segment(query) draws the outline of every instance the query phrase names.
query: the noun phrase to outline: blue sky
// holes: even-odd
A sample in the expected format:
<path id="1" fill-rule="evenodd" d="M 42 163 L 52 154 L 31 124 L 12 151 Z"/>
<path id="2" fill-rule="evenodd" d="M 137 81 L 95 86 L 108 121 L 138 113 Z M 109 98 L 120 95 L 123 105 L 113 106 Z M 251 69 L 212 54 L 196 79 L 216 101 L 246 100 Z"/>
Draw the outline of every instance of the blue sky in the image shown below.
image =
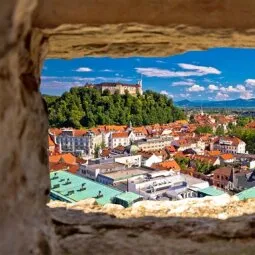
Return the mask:
<path id="1" fill-rule="evenodd" d="M 41 92 L 46 94 L 55 95 L 60 95 L 74 86 L 82 86 L 87 83 L 113 82 L 136 83 L 142 76 L 143 86 L 143 90 L 151 89 L 167 95 L 177 101 L 185 99 L 194 100 L 228 100 L 238 98 L 245 98 L 247 99 L 255 97 L 255 49 L 237 49 L 223 48 L 221 49 L 212 49 L 205 51 L 193 51 L 178 55 L 163 58 L 159 57 L 147 58 L 143 57 L 119 58 L 82 58 L 69 60 L 55 59 L 49 59 L 45 61 L 42 73 L 42 79 Z"/>

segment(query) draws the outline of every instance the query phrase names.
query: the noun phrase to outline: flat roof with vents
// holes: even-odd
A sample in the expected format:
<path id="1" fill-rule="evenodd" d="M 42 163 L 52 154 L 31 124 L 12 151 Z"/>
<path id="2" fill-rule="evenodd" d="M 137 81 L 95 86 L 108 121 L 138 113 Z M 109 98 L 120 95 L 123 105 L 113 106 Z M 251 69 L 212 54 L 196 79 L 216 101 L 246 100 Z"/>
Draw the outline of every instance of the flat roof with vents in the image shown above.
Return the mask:
<path id="1" fill-rule="evenodd" d="M 239 200 L 243 200 L 251 198 L 255 198 L 255 187 L 253 187 L 248 189 L 247 189 L 237 194 L 236 195 Z"/>
<path id="2" fill-rule="evenodd" d="M 225 192 L 213 186 L 209 186 L 209 187 L 202 189 L 198 190 L 198 192 L 203 194 L 207 196 L 219 196 L 227 193 L 225 193 Z"/>
<path id="3" fill-rule="evenodd" d="M 50 173 L 51 189 L 50 195 L 52 199 L 59 200 L 67 202 L 75 202 L 89 198 L 95 198 L 98 204 L 103 205 L 109 203 L 111 203 L 111 199 L 116 196 L 124 192 L 96 182 L 86 178 L 75 175 L 65 171 L 58 171 Z"/>

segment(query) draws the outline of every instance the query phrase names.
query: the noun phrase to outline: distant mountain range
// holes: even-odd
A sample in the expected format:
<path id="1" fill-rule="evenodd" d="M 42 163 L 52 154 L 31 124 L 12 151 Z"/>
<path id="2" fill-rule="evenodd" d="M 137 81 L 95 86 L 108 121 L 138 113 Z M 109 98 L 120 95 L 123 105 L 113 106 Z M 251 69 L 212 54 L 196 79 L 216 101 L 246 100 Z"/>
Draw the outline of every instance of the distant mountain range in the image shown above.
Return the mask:
<path id="1" fill-rule="evenodd" d="M 251 98 L 253 99 L 238 99 L 222 101 L 194 101 L 184 100 L 178 101 L 174 103 L 176 106 L 183 107 L 195 107 L 214 108 L 255 108 L 255 98 Z"/>

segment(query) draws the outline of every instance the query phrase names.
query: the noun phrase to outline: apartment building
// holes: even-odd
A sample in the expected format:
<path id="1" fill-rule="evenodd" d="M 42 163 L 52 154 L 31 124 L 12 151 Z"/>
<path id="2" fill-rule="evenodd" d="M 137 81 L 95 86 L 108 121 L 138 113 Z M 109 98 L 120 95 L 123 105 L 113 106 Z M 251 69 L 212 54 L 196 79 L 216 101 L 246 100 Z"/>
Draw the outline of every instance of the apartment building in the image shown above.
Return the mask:
<path id="1" fill-rule="evenodd" d="M 51 134 L 54 140 L 59 146 L 60 153 L 61 152 L 69 152 L 73 153 L 77 155 L 85 156 L 86 155 L 90 156 L 94 154 L 96 146 L 100 146 L 103 140 L 102 135 L 102 133 L 98 132 L 83 130 L 77 130 L 70 128 L 65 128 L 60 130 L 62 131 L 57 135 L 54 133 Z"/>
<path id="2" fill-rule="evenodd" d="M 133 140 L 134 135 L 132 131 L 130 132 L 119 132 L 111 133 L 109 137 L 109 147 L 113 149 L 119 146 L 123 146 L 125 147 L 130 145 L 132 140 Z"/>
<path id="3" fill-rule="evenodd" d="M 223 136 L 225 137 L 220 137 L 215 140 L 211 143 L 210 148 L 212 150 L 218 150 L 222 152 L 223 153 L 242 154 L 244 154 L 246 151 L 246 143 L 240 139 L 236 137 L 227 137 Z"/>
<path id="4" fill-rule="evenodd" d="M 134 143 L 138 146 L 139 150 L 146 151 L 152 151 L 161 150 L 165 148 L 166 146 L 170 146 L 173 140 L 173 137 L 159 137 L 155 138 L 149 138 L 137 141 Z"/>

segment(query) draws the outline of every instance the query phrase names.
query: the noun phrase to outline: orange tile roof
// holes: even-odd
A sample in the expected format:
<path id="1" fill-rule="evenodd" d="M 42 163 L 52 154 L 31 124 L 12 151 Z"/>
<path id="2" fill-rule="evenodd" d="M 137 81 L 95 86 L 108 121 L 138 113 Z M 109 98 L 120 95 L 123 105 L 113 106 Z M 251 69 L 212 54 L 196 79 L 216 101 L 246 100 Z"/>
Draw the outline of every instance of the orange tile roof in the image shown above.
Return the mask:
<path id="1" fill-rule="evenodd" d="M 111 152 L 108 148 L 104 148 L 102 151 L 101 156 L 104 157 L 108 157 L 109 156 Z"/>
<path id="2" fill-rule="evenodd" d="M 234 158 L 233 154 L 227 153 L 226 154 L 222 154 L 220 157 L 224 160 L 229 160 L 234 159 Z"/>
<path id="3" fill-rule="evenodd" d="M 113 133 L 112 136 L 112 138 L 126 138 L 130 135 L 126 132 L 116 132 L 118 133 Z"/>
<path id="4" fill-rule="evenodd" d="M 57 128 L 50 128 L 49 131 L 50 133 L 58 136 L 59 135 L 62 133 L 62 130 Z"/>
<path id="5" fill-rule="evenodd" d="M 74 129 L 73 132 L 74 136 L 82 136 L 86 134 L 88 132 L 84 129 L 78 130 L 79 129 Z"/>
<path id="6" fill-rule="evenodd" d="M 51 171 L 66 170 L 69 168 L 69 165 L 63 162 L 59 162 L 55 163 L 50 162 L 49 165 L 49 170 Z"/>
<path id="7" fill-rule="evenodd" d="M 214 151 L 209 151 L 206 153 L 210 156 L 218 156 L 222 153 L 218 150 L 212 150 Z"/>
<path id="8" fill-rule="evenodd" d="M 134 127 L 133 130 L 134 133 L 141 133 L 145 135 L 148 135 L 148 133 L 145 127 L 143 126 L 141 127 Z"/>
<path id="9" fill-rule="evenodd" d="M 255 128 L 255 121 L 253 121 L 249 123 L 245 126 L 248 128 Z"/>
<path id="10" fill-rule="evenodd" d="M 188 121 L 186 120 L 178 120 L 174 122 L 177 124 L 188 124 Z"/>
<path id="11" fill-rule="evenodd" d="M 147 158 L 147 159 L 151 157 L 154 153 L 150 151 L 139 151 L 137 154 L 142 156 L 143 158 Z"/>
<path id="12" fill-rule="evenodd" d="M 202 162 L 210 163 L 211 164 L 215 163 L 215 162 L 217 159 L 218 158 L 214 156 L 198 155 L 193 155 L 192 154 L 191 159 L 198 160 Z"/>
<path id="13" fill-rule="evenodd" d="M 124 152 L 125 151 L 125 147 L 121 145 L 118 146 L 113 149 L 116 150 Z"/>
<path id="14" fill-rule="evenodd" d="M 79 169 L 79 166 L 77 165 L 70 165 L 68 171 L 69 172 L 74 173 L 72 174 L 76 174 Z"/>
<path id="15" fill-rule="evenodd" d="M 62 161 L 68 164 L 76 164 L 76 157 L 74 156 L 70 153 L 64 153 L 66 154 L 53 155 L 49 156 L 49 162 L 52 163 L 57 163 Z"/>
<path id="16" fill-rule="evenodd" d="M 175 160 L 168 160 L 157 164 L 153 164 L 153 167 L 163 170 L 165 169 L 166 170 L 173 170 L 180 171 L 181 169 L 180 167 Z"/>
<path id="17" fill-rule="evenodd" d="M 125 131 L 127 127 L 128 126 L 120 125 L 122 126 L 116 125 L 106 125 L 105 128 L 106 131 Z"/>

